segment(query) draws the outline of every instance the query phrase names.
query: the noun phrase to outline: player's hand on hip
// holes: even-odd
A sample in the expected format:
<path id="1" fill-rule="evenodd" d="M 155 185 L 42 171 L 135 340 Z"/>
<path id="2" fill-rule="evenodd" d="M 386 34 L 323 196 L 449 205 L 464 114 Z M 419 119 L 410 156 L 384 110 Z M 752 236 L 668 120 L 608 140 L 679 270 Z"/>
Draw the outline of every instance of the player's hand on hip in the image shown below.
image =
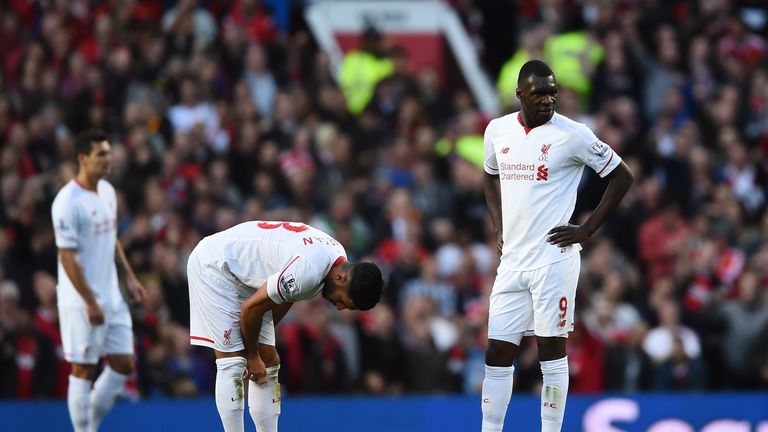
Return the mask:
<path id="1" fill-rule="evenodd" d="M 141 303 L 145 301 L 147 297 L 147 293 L 146 290 L 141 283 L 134 277 L 127 279 L 126 283 L 127 287 L 133 298 L 135 303 Z"/>
<path id="2" fill-rule="evenodd" d="M 247 378 L 252 381 L 256 382 L 258 384 L 266 384 L 267 380 L 266 372 L 266 368 L 264 363 L 259 355 L 249 355 L 247 359 Z"/>
<path id="3" fill-rule="evenodd" d="M 89 322 L 93 325 L 100 325 L 104 323 L 104 314 L 101 307 L 96 303 L 87 305 L 87 311 Z"/>
<path id="4" fill-rule="evenodd" d="M 593 234 L 588 228 L 583 225 L 573 225 L 569 224 L 554 228 L 548 232 L 549 235 L 548 242 L 559 247 L 565 247 L 576 243 L 580 243 L 589 240 Z"/>

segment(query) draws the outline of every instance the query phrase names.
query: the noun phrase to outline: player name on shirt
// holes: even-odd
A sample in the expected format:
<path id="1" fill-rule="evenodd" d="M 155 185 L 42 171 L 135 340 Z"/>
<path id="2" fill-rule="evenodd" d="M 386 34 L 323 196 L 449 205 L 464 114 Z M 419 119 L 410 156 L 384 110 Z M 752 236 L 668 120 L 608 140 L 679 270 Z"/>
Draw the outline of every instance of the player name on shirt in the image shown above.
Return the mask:
<path id="1" fill-rule="evenodd" d="M 330 237 L 320 237 L 314 236 L 312 237 L 304 237 L 302 238 L 304 245 L 308 245 L 313 244 L 316 242 L 324 245 L 341 247 L 340 243 L 334 239 Z"/>

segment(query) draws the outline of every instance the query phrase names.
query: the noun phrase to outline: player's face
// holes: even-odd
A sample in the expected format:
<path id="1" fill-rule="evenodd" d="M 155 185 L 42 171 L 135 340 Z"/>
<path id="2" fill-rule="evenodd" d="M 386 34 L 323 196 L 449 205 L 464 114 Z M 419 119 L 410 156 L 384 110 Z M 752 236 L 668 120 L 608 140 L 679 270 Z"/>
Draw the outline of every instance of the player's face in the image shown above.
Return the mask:
<path id="1" fill-rule="evenodd" d="M 324 297 L 339 310 L 349 309 L 351 310 L 355 310 L 357 309 L 347 292 L 346 289 L 341 289 L 341 288 L 329 293 L 324 293 Z"/>
<path id="2" fill-rule="evenodd" d="M 521 103 L 521 108 L 531 128 L 545 123 L 551 119 L 553 115 L 558 95 L 558 89 L 553 75 L 543 77 L 531 75 L 522 87 L 517 89 L 517 95 Z"/>
<path id="3" fill-rule="evenodd" d="M 82 170 L 90 177 L 96 177 L 100 178 L 106 175 L 110 172 L 112 159 L 111 154 L 111 146 L 106 140 L 98 143 L 93 143 L 91 151 L 87 156 L 80 156 L 80 165 Z"/>

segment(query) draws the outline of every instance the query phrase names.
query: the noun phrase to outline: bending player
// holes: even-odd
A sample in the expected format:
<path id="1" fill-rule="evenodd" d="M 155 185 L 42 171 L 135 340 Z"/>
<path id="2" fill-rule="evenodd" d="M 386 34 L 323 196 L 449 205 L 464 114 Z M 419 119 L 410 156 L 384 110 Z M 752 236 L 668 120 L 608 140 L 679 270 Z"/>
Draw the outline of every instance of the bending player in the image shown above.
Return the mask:
<path id="1" fill-rule="evenodd" d="M 501 431 L 512 390 L 515 357 L 523 335 L 535 335 L 543 378 L 541 405 L 542 432 L 561 431 L 569 380 L 565 341 L 573 327 L 575 293 L 580 270 L 580 243 L 589 240 L 624 196 L 633 182 L 633 175 L 619 156 L 587 127 L 554 112 L 558 89 L 554 74 L 547 64 L 533 59 L 521 67 L 516 93 L 522 110 L 493 120 L 487 127 L 484 137 L 486 175 L 484 185 L 489 212 L 498 237 L 498 246 L 501 259 L 490 297 L 486 369 L 482 392 L 482 432 Z M 583 225 L 568 224 L 576 204 L 577 190 L 585 165 L 610 181 L 601 201 Z"/>
<path id="2" fill-rule="evenodd" d="M 312 298 L 320 294 L 339 309 L 366 310 L 373 308 L 380 300 L 383 284 L 381 272 L 375 264 L 364 262 L 353 264 L 347 261 L 345 249 L 334 238 L 315 228 L 301 223 L 253 221 L 247 222 L 202 239 L 190 255 L 187 267 L 191 307 L 190 340 L 192 344 L 214 348 L 217 368 L 215 391 L 216 403 L 225 431 L 243 431 L 244 393 L 243 375 L 247 369 L 249 410 L 258 432 L 276 432 L 280 407 L 280 387 L 278 381 L 280 362 L 275 346 L 275 327 L 288 311 L 293 302 Z"/>

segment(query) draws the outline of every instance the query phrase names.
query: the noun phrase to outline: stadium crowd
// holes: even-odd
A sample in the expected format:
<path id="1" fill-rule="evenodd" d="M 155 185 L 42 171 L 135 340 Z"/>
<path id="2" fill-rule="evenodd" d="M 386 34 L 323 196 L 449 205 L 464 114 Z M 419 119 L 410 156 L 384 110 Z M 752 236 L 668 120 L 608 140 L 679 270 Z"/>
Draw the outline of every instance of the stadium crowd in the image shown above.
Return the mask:
<path id="1" fill-rule="evenodd" d="M 215 366 L 209 351 L 189 346 L 189 307 L 185 272 L 186 256 L 202 237 L 249 219 L 304 221 L 329 232 L 343 244 L 352 260 L 373 259 L 385 269 L 385 301 L 370 312 L 334 312 L 323 299 L 297 303 L 277 332 L 284 389 L 289 394 L 358 392 L 372 394 L 479 392 L 483 377 L 488 298 L 498 259 L 483 196 L 482 134 L 487 121 L 461 79 L 442 77 L 429 68 L 413 72 L 404 53 L 384 35 L 368 32 L 370 54 L 388 65 L 358 109 L 347 105 L 352 98 L 331 76 L 328 56 L 316 47 L 296 1 L 288 28 L 278 28 L 268 8 L 258 1 L 8 1 L 0 10 L 0 398 L 64 398 L 68 371 L 62 356 L 56 309 L 56 250 L 49 211 L 54 194 L 74 175 L 73 135 L 94 126 L 108 132 L 114 150 L 111 181 L 119 192 L 119 238 L 149 294 L 148 302 L 133 309 L 138 371 L 126 392 L 140 397 L 211 394 Z M 718 0 L 534 0 L 512 1 L 452 0 L 490 76 L 496 77 L 504 110 L 514 111 L 515 66 L 535 56 L 550 61 L 561 83 L 559 112 L 589 126 L 624 158 L 638 179 L 620 208 L 585 247 L 577 301 L 577 325 L 568 346 L 572 392 L 742 389 L 768 387 L 768 80 L 766 46 L 768 11 L 757 2 Z M 536 392 L 540 379 L 535 343 L 522 343 L 515 392 Z M 600 198 L 605 184 L 586 171 L 574 220 L 579 222 Z"/>

